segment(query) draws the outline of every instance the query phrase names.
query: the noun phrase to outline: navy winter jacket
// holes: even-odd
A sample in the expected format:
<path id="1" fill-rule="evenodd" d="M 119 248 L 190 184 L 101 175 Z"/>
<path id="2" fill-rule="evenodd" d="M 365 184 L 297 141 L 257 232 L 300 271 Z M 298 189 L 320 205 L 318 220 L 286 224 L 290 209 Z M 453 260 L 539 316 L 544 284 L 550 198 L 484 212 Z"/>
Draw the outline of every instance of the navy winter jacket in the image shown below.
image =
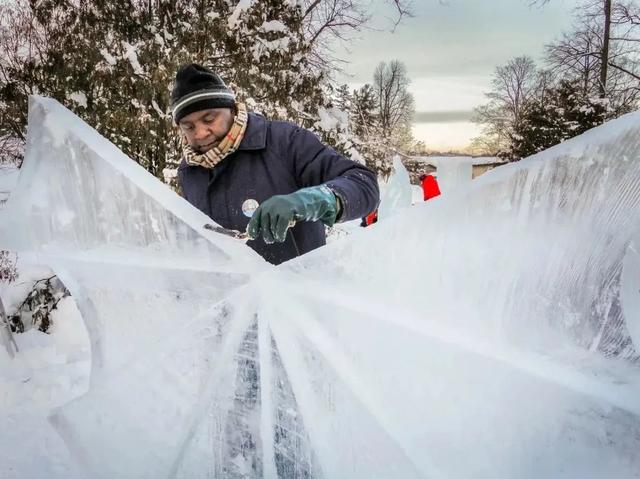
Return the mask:
<path id="1" fill-rule="evenodd" d="M 366 216 L 379 205 L 379 190 L 375 174 L 364 166 L 343 157 L 333 149 L 321 143 L 312 132 L 287 122 L 270 121 L 259 115 L 250 113 L 244 137 L 237 151 L 228 156 L 212 169 L 189 165 L 183 160 L 178 170 L 178 179 L 186 199 L 224 228 L 245 231 L 249 218 L 242 213 L 242 204 L 248 199 L 254 199 L 261 203 L 274 195 L 291 193 L 301 188 L 325 184 L 340 198 L 343 208 L 340 221 L 350 220 Z M 290 231 L 283 243 L 266 244 L 261 238 L 246 243 L 272 264 L 279 264 L 296 256 L 297 252 L 292 239 L 293 234 L 299 253 L 303 254 L 325 244 L 325 232 L 323 223 L 318 222 L 298 222 Z"/>

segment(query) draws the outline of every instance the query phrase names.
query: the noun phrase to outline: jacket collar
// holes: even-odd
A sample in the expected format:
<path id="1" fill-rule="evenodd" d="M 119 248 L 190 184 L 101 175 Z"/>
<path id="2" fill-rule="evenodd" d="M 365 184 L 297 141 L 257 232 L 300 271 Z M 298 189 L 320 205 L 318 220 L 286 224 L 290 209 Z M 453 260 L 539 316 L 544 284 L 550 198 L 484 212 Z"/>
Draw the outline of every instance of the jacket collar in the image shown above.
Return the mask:
<path id="1" fill-rule="evenodd" d="M 255 150 L 264 149 L 266 146 L 267 121 L 263 116 L 253 113 L 248 113 L 248 121 L 244 135 L 244 136 L 237 150 Z"/>

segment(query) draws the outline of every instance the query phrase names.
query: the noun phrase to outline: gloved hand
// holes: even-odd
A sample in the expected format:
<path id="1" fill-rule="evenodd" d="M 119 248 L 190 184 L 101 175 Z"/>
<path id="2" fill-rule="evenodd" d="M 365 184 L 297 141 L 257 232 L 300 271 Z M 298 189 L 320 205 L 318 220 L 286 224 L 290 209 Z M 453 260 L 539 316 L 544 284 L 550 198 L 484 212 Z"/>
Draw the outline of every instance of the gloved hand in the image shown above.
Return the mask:
<path id="1" fill-rule="evenodd" d="M 257 238 L 261 232 L 265 243 L 284 242 L 288 228 L 294 225 L 296 221 L 321 221 L 328 226 L 332 226 L 336 221 L 339 211 L 338 199 L 327 186 L 321 185 L 301 189 L 291 194 L 274 196 L 263 202 L 255 211 L 247 227 L 247 233 L 251 239 Z"/>

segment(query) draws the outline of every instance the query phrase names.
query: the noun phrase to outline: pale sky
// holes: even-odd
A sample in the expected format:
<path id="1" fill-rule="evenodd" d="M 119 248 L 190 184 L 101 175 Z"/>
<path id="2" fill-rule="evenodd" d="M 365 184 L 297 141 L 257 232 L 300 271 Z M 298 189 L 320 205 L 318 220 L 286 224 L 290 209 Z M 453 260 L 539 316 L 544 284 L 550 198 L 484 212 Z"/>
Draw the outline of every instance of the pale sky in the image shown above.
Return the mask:
<path id="1" fill-rule="evenodd" d="M 494 68 L 514 57 L 526 54 L 538 60 L 543 52 L 545 44 L 559 37 L 561 33 L 571 27 L 573 10 L 578 0 L 552 0 L 543 8 L 529 6 L 529 0 L 412 0 L 415 17 L 403 20 L 394 33 L 388 31 L 394 10 L 382 0 L 372 0 L 375 27 L 383 31 L 365 31 L 347 45 L 343 44 L 336 48 L 337 56 L 349 62 L 337 78 L 340 83 L 347 83 L 355 88 L 372 81 L 373 72 L 378 62 L 396 59 L 405 63 L 412 82 L 410 89 L 416 100 L 416 117 L 413 130 L 416 139 L 424 141 L 429 147 L 444 150 L 463 148 L 480 131 L 470 120 L 472 108 L 486 102 L 483 93 L 487 91 Z"/>

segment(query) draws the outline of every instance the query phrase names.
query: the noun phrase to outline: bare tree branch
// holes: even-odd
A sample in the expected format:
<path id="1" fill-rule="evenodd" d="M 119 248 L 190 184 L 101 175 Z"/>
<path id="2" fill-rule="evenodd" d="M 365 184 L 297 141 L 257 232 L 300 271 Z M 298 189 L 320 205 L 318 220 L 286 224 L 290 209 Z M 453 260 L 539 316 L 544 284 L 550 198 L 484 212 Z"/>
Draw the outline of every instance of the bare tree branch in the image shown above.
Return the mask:
<path id="1" fill-rule="evenodd" d="M 636 79 L 636 80 L 640 80 L 640 75 L 637 74 L 619 65 L 617 65 L 611 62 L 608 62 L 608 65 Z"/>
<path id="2" fill-rule="evenodd" d="M 407 75 L 406 68 L 404 64 L 396 60 L 387 63 L 383 62 L 378 65 L 374 73 L 374 79 L 373 86 L 378 102 L 378 108 L 380 125 L 382 130 L 382 135 L 387 138 L 391 136 L 397 128 L 406 127 L 411 120 L 414 112 L 414 100 L 412 95 L 408 92 L 409 79 Z"/>

